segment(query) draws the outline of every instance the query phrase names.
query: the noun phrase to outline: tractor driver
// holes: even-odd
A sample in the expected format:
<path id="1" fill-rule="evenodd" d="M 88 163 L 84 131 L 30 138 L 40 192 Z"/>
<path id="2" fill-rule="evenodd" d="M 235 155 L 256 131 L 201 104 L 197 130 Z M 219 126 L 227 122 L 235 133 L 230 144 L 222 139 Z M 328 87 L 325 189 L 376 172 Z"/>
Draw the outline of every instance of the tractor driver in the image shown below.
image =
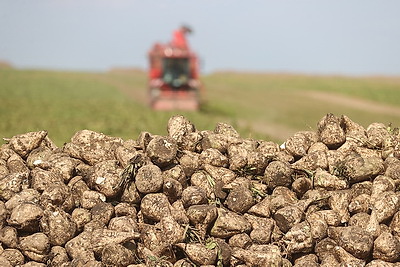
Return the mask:
<path id="1" fill-rule="evenodd" d="M 183 49 L 189 49 L 189 47 L 186 38 L 186 34 L 190 34 L 192 31 L 192 30 L 189 26 L 183 25 L 177 30 L 173 32 L 173 38 L 171 44 L 172 46 Z"/>

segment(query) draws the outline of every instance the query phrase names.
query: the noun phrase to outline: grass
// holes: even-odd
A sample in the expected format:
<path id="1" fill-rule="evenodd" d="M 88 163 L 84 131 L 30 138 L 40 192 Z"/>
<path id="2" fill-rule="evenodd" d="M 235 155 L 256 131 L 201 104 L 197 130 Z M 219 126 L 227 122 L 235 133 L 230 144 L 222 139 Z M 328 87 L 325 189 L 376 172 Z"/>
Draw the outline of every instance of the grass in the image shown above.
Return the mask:
<path id="1" fill-rule="evenodd" d="M 285 74 L 239 73 L 228 72 L 215 73 L 202 77 L 206 90 L 206 101 L 200 112 L 158 112 L 148 109 L 146 99 L 146 74 L 138 70 L 101 73 L 33 70 L 0 69 L 0 137 L 10 137 L 17 134 L 46 129 L 49 133 L 49 137 L 59 146 L 69 141 L 75 132 L 82 129 L 90 129 L 126 139 L 136 139 L 141 131 L 147 131 L 156 134 L 166 134 L 166 126 L 169 118 L 178 113 L 184 115 L 196 125 L 197 129 L 203 130 L 207 129 L 212 130 L 217 122 L 222 121 L 232 124 L 243 137 L 250 137 L 281 142 L 296 131 L 314 129 L 318 120 L 327 113 L 331 112 L 337 115 L 345 114 L 365 127 L 374 122 L 392 123 L 398 127 L 400 119 L 399 113 L 381 112 L 341 103 L 311 99 L 305 92 L 323 92 L 346 98 L 350 97 L 359 101 L 368 101 L 382 106 L 387 105 L 400 111 L 400 77 L 368 77 L 316 76 Z"/>
<path id="2" fill-rule="evenodd" d="M 253 92 L 262 92 L 266 90 L 273 91 L 286 91 L 290 92 L 302 90 L 309 91 L 320 91 L 337 93 L 351 97 L 357 97 L 362 99 L 375 101 L 386 104 L 399 105 L 400 101 L 400 77 L 365 77 L 335 76 L 318 76 L 290 74 L 274 74 L 252 73 L 239 73 L 230 72 L 226 73 L 216 73 L 205 78 L 217 84 L 223 83 L 226 91 L 232 91 L 231 88 L 243 89 Z"/>

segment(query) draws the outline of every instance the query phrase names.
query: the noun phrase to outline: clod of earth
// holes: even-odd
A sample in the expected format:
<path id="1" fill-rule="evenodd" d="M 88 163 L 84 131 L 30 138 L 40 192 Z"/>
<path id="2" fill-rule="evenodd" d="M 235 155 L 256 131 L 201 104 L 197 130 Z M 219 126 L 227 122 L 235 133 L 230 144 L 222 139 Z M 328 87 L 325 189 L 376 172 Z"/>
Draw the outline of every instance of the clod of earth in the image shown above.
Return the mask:
<path id="1" fill-rule="evenodd" d="M 224 266 L 400 266 L 400 135 L 398 129 L 372 122 L 366 129 L 345 116 L 327 114 L 316 125 L 316 130 L 295 133 L 282 145 L 268 141 L 242 138 L 232 126 L 219 122 L 213 130 L 200 131 L 184 116 L 172 116 L 167 124 L 167 137 L 144 132 L 135 140 L 124 140 L 88 130 L 80 130 L 61 148 L 56 147 L 44 130 L 14 136 L 0 147 L 0 266 L 7 266 Z"/>

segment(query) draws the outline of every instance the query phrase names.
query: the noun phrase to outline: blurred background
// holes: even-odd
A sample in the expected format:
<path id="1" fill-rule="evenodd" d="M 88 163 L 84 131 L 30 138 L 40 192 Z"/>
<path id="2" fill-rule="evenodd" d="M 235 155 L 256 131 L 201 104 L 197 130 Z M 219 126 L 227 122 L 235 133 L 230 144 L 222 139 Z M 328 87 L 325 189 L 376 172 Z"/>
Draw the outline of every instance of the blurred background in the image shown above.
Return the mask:
<path id="1" fill-rule="evenodd" d="M 136 139 L 141 130 L 164 135 L 169 116 L 181 113 L 194 123 L 199 130 L 212 130 L 217 122 L 221 121 L 232 124 L 242 136 L 281 142 L 297 131 L 316 129 L 316 123 L 327 113 L 344 114 L 365 127 L 373 122 L 400 125 L 400 15 L 400 2 L 395 0 L 377 1 L 373 0 L 325 1 L 317 0 L 255 1 L 221 0 L 188 1 L 180 0 L 154 0 L 146 1 L 124 0 L 36 0 L 0 1 L 0 137 L 8 137 L 30 131 L 47 130 L 51 139 L 61 146 L 78 130 L 88 129 L 119 137 Z M 155 42 L 168 43 L 172 38 L 172 32 L 183 24 L 190 25 L 193 31 L 187 38 L 191 48 L 198 54 L 200 65 L 200 79 L 203 85 L 202 105 L 199 111 L 154 111 L 148 105 L 148 62 L 147 53 Z"/>

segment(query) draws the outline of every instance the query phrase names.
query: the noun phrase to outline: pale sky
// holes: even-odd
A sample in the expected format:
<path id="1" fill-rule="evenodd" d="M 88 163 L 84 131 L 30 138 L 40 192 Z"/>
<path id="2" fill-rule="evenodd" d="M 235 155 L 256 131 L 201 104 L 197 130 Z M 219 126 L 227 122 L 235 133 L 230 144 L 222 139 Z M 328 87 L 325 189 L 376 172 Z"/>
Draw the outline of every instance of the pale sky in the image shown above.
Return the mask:
<path id="1" fill-rule="evenodd" d="M 400 0 L 211 0 L 7 0 L 0 0 L 0 60 L 7 61 L 19 68 L 30 68 L 105 71 L 113 67 L 147 67 L 146 53 L 155 41 L 166 42 L 170 41 L 173 30 L 184 23 L 192 26 L 194 32 L 188 39 L 193 49 L 198 52 L 201 59 L 203 72 L 226 70 L 269 72 L 293 72 L 297 73 L 363 75 L 373 74 L 400 75 Z"/>

